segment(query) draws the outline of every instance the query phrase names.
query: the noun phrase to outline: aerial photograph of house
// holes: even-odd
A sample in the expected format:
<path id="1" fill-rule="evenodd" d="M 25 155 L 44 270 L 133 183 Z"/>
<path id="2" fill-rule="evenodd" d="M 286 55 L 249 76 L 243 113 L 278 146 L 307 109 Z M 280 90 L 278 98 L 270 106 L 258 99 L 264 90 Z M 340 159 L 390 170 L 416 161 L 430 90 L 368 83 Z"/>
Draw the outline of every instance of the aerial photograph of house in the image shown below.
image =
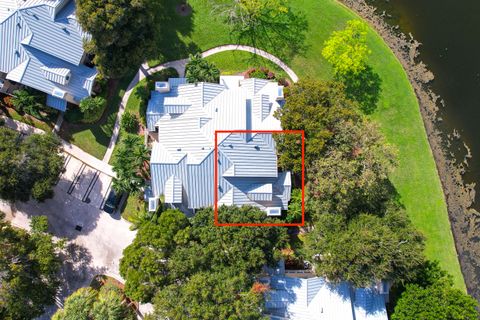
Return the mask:
<path id="1" fill-rule="evenodd" d="M 0 319 L 13 320 L 469 320 L 480 319 L 480 261 L 479 220 L 480 143 L 478 137 L 480 55 L 478 0 L 447 1 L 291 0 L 0 0 Z"/>
<path id="2" fill-rule="evenodd" d="M 170 78 L 167 82 L 157 83 L 157 90 L 153 91 L 147 109 L 147 126 L 154 139 L 150 162 L 153 197 L 149 199 L 149 210 L 156 211 L 158 200 L 162 195 L 164 201 L 186 211 L 212 206 L 214 199 L 214 164 L 215 130 L 281 130 L 280 122 L 273 115 L 283 101 L 283 87 L 274 82 L 257 78 L 244 79 L 240 76 L 222 76 L 219 83 L 199 83 L 189 84 L 185 78 Z M 290 172 L 278 172 L 276 146 L 271 133 L 219 133 L 217 138 L 218 148 L 218 197 L 220 205 L 251 205 L 259 207 L 271 216 L 279 216 L 282 210 L 287 210 L 291 191 L 291 181 Z"/>

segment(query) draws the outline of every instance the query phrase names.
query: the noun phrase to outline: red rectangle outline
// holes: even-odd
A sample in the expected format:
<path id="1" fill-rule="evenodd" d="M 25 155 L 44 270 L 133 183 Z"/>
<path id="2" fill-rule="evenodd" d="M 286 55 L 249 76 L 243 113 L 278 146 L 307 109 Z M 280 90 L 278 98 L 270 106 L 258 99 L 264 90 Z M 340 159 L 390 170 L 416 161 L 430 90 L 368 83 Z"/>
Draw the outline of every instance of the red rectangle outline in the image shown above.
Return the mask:
<path id="1" fill-rule="evenodd" d="M 268 227 L 273 227 L 304 226 L 305 222 L 305 135 L 304 130 L 215 130 L 214 137 L 215 146 L 214 149 L 214 226 L 229 226 L 236 227 L 240 226 L 253 227 L 263 226 Z M 284 134 L 300 134 L 302 139 L 302 144 L 301 161 L 302 165 L 301 174 L 301 182 L 302 186 L 301 193 L 302 220 L 301 223 L 218 223 L 218 172 L 217 168 L 218 162 L 218 133 L 261 133 Z"/>

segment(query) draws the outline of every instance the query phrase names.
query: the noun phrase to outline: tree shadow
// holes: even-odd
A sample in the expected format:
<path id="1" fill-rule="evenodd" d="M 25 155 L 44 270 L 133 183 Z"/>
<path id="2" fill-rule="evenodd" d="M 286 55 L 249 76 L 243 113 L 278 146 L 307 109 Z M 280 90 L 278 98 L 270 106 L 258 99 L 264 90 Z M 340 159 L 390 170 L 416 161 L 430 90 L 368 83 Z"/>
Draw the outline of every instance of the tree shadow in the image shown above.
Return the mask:
<path id="1" fill-rule="evenodd" d="M 147 58 L 153 60 L 155 65 L 185 57 L 188 57 L 188 54 L 197 52 L 201 50 L 194 42 L 187 43 L 181 38 L 190 36 L 193 30 L 193 20 L 192 18 L 196 11 L 190 7 L 189 14 L 182 14 L 178 11 L 178 7 L 181 2 L 180 0 L 167 0 L 160 8 L 156 14 L 160 16 L 158 26 L 158 30 L 151 32 L 155 32 L 158 34 L 156 47 L 159 49 Z"/>
<path id="2" fill-rule="evenodd" d="M 231 36 L 236 43 L 247 45 L 264 50 L 275 55 L 281 59 L 287 61 L 291 60 L 294 56 L 304 54 L 308 48 L 308 46 L 305 41 L 308 28 L 308 22 L 304 14 L 296 13 L 290 10 L 287 13 L 279 14 L 275 20 L 269 17 L 259 18 L 259 22 L 244 28 L 240 28 L 233 26 L 231 30 Z"/>
<path id="3" fill-rule="evenodd" d="M 370 114 L 374 112 L 377 106 L 382 89 L 381 87 L 382 81 L 378 74 L 374 72 L 370 66 L 367 66 L 365 70 L 358 74 L 349 73 L 349 74 L 340 77 L 337 79 L 345 85 L 345 91 L 348 98 L 359 103 L 361 110 L 366 114 Z"/>

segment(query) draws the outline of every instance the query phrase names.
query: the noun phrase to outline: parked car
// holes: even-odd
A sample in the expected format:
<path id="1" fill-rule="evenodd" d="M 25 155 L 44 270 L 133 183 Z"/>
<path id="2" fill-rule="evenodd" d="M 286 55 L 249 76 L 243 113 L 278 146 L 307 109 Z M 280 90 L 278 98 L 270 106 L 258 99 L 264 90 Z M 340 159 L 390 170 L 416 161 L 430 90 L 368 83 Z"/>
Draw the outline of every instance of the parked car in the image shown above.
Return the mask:
<path id="1" fill-rule="evenodd" d="M 115 189 L 111 189 L 108 195 L 104 205 L 103 210 L 104 211 L 110 214 L 114 214 L 119 204 L 122 197 L 122 194 L 118 194 L 113 190 Z"/>

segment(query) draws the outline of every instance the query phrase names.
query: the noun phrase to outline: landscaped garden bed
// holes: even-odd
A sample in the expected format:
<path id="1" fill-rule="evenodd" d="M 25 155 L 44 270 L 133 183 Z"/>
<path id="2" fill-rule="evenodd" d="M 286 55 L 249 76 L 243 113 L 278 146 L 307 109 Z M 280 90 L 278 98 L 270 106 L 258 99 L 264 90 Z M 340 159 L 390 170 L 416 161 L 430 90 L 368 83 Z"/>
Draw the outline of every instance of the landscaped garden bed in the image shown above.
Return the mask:
<path id="1" fill-rule="evenodd" d="M 10 96 L 1 94 L 0 97 L 0 113 L 15 120 L 28 124 L 42 130 L 46 131 L 50 131 L 54 128 L 58 115 L 58 111 L 52 108 L 44 107 L 44 110 L 40 110 L 36 116 L 31 115 L 25 112 L 20 112 L 12 105 Z"/>
<path id="2" fill-rule="evenodd" d="M 106 108 L 99 120 L 93 123 L 81 123 L 82 116 L 78 106 L 70 106 L 65 115 L 65 120 L 62 125 L 61 129 L 59 133 L 62 138 L 72 143 L 99 159 L 102 159 L 108 147 L 113 130 L 120 102 L 128 85 L 135 74 L 132 73 L 119 80 L 112 80 L 108 82 L 106 89 L 99 95 L 106 98 Z"/>

